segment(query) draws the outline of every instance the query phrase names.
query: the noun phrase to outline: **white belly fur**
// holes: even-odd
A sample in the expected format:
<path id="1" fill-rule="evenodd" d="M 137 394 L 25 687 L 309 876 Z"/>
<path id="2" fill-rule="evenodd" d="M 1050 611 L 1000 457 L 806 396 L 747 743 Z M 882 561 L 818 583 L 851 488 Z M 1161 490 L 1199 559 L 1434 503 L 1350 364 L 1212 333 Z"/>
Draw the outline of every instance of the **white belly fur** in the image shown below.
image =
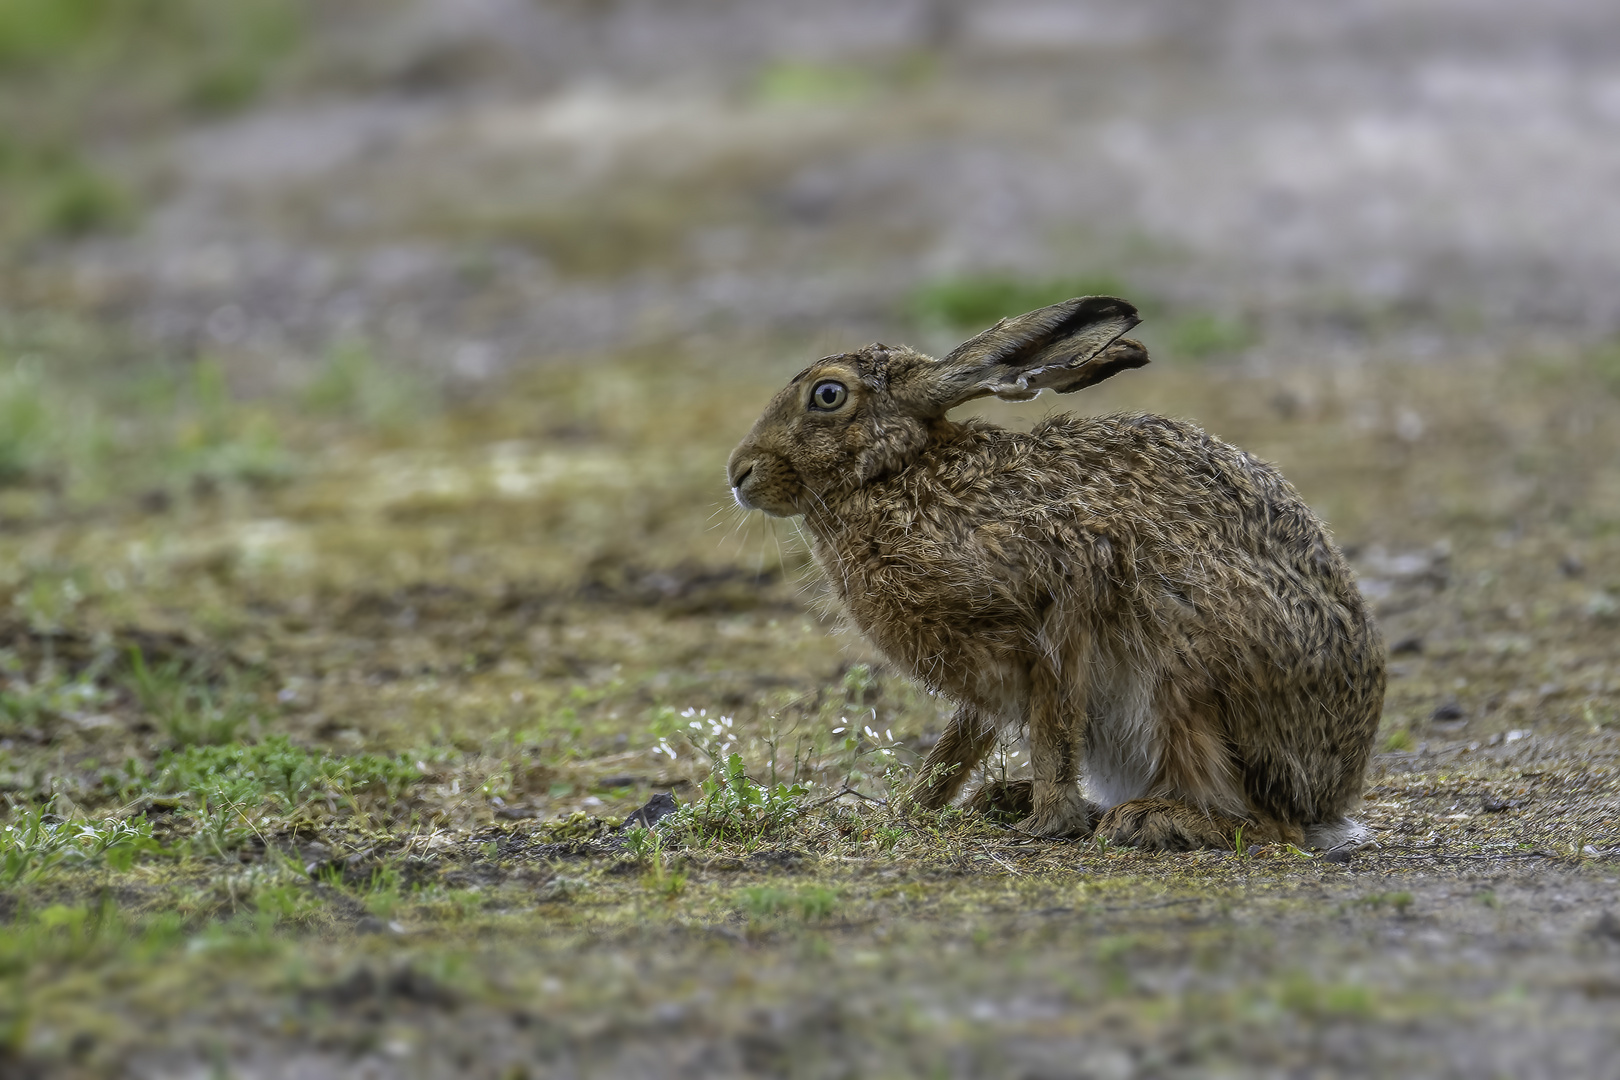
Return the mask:
<path id="1" fill-rule="evenodd" d="M 1099 657 L 1090 674 L 1090 719 L 1084 739 L 1084 790 L 1087 798 L 1105 809 L 1146 794 L 1158 766 L 1158 718 L 1152 710 L 1152 680 L 1130 665 L 1108 657 Z"/>

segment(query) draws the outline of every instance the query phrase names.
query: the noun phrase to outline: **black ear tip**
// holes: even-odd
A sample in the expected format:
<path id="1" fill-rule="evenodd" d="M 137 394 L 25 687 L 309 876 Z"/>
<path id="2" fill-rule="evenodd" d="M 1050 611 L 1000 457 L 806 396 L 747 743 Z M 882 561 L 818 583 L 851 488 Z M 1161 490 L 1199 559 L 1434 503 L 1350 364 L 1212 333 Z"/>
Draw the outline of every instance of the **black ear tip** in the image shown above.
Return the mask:
<path id="1" fill-rule="evenodd" d="M 1090 321 L 1108 318 L 1139 318 L 1139 312 L 1135 306 L 1122 298 L 1107 296 L 1088 296 L 1073 298 L 1057 306 L 1070 308 L 1070 317 Z"/>

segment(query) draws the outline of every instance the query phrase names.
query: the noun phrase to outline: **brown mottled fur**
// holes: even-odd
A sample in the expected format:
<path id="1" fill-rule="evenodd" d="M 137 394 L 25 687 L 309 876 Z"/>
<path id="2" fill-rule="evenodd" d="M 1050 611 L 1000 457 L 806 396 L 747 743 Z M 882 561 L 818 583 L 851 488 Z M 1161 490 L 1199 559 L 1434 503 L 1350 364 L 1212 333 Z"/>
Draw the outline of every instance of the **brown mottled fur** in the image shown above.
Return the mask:
<path id="1" fill-rule="evenodd" d="M 946 805 L 988 750 L 998 727 L 1028 723 L 1033 771 L 1025 830 L 1051 836 L 1097 834 L 1119 843 L 1171 849 L 1230 846 L 1240 825 L 1247 839 L 1335 842 L 1351 828 L 1344 815 L 1357 803 L 1384 691 L 1384 650 L 1348 567 L 1319 521 L 1274 468 L 1184 422 L 1148 415 L 1053 418 L 1026 434 L 944 415 L 959 402 L 991 393 L 1017 400 L 1049 387 L 1064 393 L 1147 361 L 1141 346 L 1120 336 L 1136 323 L 1134 308 L 1111 298 L 1083 298 L 1005 321 L 940 360 L 881 344 L 816 362 L 779 394 L 731 458 L 728 473 L 741 506 L 805 518 L 816 560 L 856 624 L 890 658 L 960 707 L 920 772 L 912 794 L 926 808 Z M 819 407 L 812 396 L 829 381 L 845 391 L 837 407 Z M 1080 794 L 1084 771 L 1094 803 Z"/>

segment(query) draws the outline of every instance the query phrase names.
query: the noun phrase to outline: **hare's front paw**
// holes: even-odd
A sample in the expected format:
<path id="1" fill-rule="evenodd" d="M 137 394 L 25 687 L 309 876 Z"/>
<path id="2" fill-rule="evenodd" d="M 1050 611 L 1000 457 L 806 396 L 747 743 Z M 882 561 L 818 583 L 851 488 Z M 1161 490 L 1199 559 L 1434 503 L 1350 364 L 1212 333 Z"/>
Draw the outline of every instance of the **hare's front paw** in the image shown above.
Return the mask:
<path id="1" fill-rule="evenodd" d="M 1188 851 L 1202 848 L 1233 849 L 1240 822 L 1217 813 L 1207 812 L 1172 799 L 1146 798 L 1127 801 L 1115 806 L 1105 813 L 1096 828 L 1096 835 L 1116 844 L 1163 851 Z"/>
<path id="2" fill-rule="evenodd" d="M 949 804 L 959 786 L 942 780 L 935 780 L 931 782 L 927 777 L 914 783 L 906 790 L 903 801 L 919 809 L 931 811 L 942 809 Z"/>
<path id="3" fill-rule="evenodd" d="M 1031 816 L 1034 809 L 1033 780 L 989 780 L 976 789 L 970 797 L 967 804 L 969 808 L 999 823 L 1012 823 Z"/>
<path id="4" fill-rule="evenodd" d="M 1098 808 L 1083 798 L 1077 788 L 1067 786 L 1046 798 L 1042 798 L 1041 784 L 1033 785 L 1033 812 L 1013 827 L 1019 831 L 1042 837 L 1062 838 L 1089 835 L 1097 818 Z"/>

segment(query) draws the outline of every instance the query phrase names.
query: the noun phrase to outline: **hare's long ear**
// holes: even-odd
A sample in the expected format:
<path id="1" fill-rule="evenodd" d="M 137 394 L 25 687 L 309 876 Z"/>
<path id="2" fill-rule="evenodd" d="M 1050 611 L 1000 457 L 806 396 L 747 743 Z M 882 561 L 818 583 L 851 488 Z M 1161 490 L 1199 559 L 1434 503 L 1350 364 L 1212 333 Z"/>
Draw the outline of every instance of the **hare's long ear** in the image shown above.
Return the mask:
<path id="1" fill-rule="evenodd" d="M 1149 363 L 1145 348 L 1122 336 L 1141 321 L 1134 307 L 1124 300 L 1109 297 L 1086 297 L 1073 299 L 1004 320 L 963 344 L 921 374 L 928 385 L 918 388 L 940 414 L 962 402 L 990 394 L 1013 401 L 1030 399 L 1044 388 L 1063 394 L 1085 388 L 1121 371 Z"/>

